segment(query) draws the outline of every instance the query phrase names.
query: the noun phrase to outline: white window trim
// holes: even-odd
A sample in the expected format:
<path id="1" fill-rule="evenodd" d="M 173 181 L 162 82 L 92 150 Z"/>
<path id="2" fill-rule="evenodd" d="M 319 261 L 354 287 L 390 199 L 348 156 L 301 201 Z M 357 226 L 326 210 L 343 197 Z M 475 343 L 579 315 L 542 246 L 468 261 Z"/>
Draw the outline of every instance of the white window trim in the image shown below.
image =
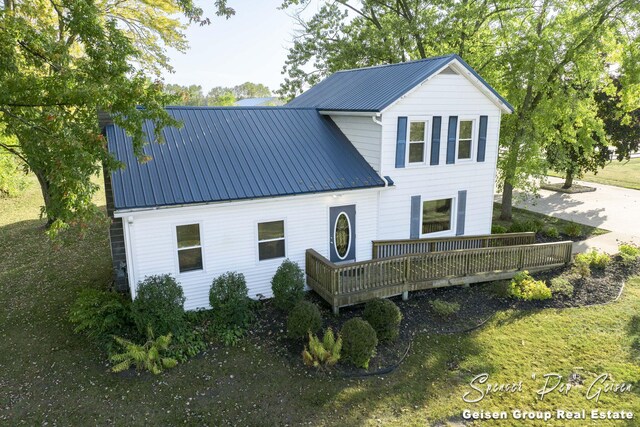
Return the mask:
<path id="1" fill-rule="evenodd" d="M 261 264 L 272 262 L 280 262 L 287 258 L 288 250 L 287 227 L 287 219 L 282 217 L 276 218 L 262 219 L 255 221 L 254 225 L 255 235 L 255 253 L 256 265 Z M 261 242 L 266 242 L 277 241 L 280 240 L 284 240 L 284 256 L 275 258 L 271 258 L 263 260 L 260 260 L 259 246 Z M 277 222 L 282 220 L 283 224 L 283 228 L 284 236 L 281 238 L 259 240 L 259 224 L 264 223 L 273 222 Z"/>
<path id="2" fill-rule="evenodd" d="M 476 152 L 477 140 L 477 129 L 479 118 L 479 116 L 462 116 L 458 117 L 456 133 L 455 156 L 455 162 L 469 163 L 474 161 L 476 156 L 473 154 Z M 460 125 L 462 121 L 471 121 L 472 123 L 471 137 L 470 158 L 468 159 L 461 159 L 457 156 L 459 155 Z"/>
<path id="3" fill-rule="evenodd" d="M 193 274 L 199 274 L 206 273 L 206 267 L 205 254 L 203 240 L 203 223 L 200 221 L 189 221 L 172 224 L 174 239 L 173 237 L 174 245 L 174 258 L 175 266 L 174 268 L 176 276 L 181 276 Z M 192 249 L 200 247 L 202 260 L 202 268 L 200 269 L 180 272 L 180 267 L 178 253 L 181 250 Z M 194 225 L 199 225 L 199 229 L 200 245 L 181 248 L 178 247 L 177 226 Z"/>
<path id="4" fill-rule="evenodd" d="M 421 196 L 420 205 L 420 238 L 447 237 L 455 235 L 457 215 L 455 214 L 457 211 L 457 196 L 452 195 L 450 196 L 445 196 L 434 198 L 426 198 L 423 196 Z M 450 229 L 438 232 L 428 233 L 422 233 L 423 216 L 424 206 L 424 202 L 434 201 L 441 200 L 445 200 L 450 198 L 452 201 L 451 205 L 450 224 Z"/>
<path id="5" fill-rule="evenodd" d="M 432 116 L 413 116 L 408 118 L 406 134 L 406 146 L 405 159 L 406 157 L 405 167 L 419 167 L 427 165 L 429 162 L 429 152 L 432 129 Z M 423 162 L 410 162 L 409 156 L 411 143 L 410 138 L 410 130 L 412 122 L 425 122 L 424 149 L 423 158 Z"/>

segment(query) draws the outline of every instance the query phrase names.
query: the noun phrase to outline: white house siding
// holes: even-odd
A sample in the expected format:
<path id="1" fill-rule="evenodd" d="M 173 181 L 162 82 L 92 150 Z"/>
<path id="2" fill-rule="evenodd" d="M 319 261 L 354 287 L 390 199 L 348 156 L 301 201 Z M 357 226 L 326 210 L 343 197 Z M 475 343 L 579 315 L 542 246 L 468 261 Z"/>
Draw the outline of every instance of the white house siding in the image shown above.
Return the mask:
<path id="1" fill-rule="evenodd" d="M 467 204 L 465 226 L 465 236 L 490 233 L 500 118 L 500 109 L 478 89 L 463 76 L 452 74 L 439 74 L 413 91 L 382 114 L 382 175 L 389 175 L 395 181 L 395 188 L 382 193 L 380 197 L 378 239 L 392 239 L 409 238 L 411 197 L 421 195 L 423 200 L 456 197 L 460 190 L 467 190 Z M 395 167 L 397 120 L 398 116 L 442 116 L 439 165 Z M 446 153 L 449 116 L 478 116 L 488 115 L 486 154 L 485 162 L 477 162 L 477 134 L 471 161 L 446 164 Z M 455 235 L 455 205 L 452 229 L 447 235 Z M 429 140 L 426 149 L 428 160 L 430 156 L 431 145 Z"/>
<path id="2" fill-rule="evenodd" d="M 209 306 L 208 295 L 212 279 L 225 272 L 232 271 L 243 273 L 246 277 L 250 297 L 256 298 L 259 293 L 269 298 L 272 294 L 270 280 L 283 259 L 258 261 L 257 224 L 264 221 L 285 220 L 286 256 L 304 268 L 305 250 L 311 247 L 328 258 L 329 250 L 329 210 L 330 206 L 356 205 L 356 260 L 371 259 L 371 241 L 375 239 L 377 224 L 377 207 L 378 189 L 368 189 L 329 194 L 318 194 L 187 207 L 170 208 L 136 213 L 123 213 L 128 249 L 129 280 L 134 295 L 136 284 L 146 276 L 155 274 L 170 273 L 182 284 L 186 298 L 185 309 L 193 309 Z M 176 225 L 199 223 L 203 250 L 204 270 L 179 274 L 178 269 L 176 247 Z"/>
<path id="3" fill-rule="evenodd" d="M 332 115 L 331 118 L 352 143 L 365 159 L 373 168 L 376 172 L 380 172 L 380 143 L 382 126 L 374 122 L 371 116 Z"/>

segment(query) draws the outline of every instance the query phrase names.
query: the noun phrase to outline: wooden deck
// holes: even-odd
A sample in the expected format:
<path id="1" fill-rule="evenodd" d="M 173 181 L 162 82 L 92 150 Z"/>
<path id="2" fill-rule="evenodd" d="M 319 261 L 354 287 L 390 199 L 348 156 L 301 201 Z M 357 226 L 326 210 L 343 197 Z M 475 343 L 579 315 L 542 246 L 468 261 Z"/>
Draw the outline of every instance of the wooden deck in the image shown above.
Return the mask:
<path id="1" fill-rule="evenodd" d="M 511 278 L 520 270 L 539 271 L 554 268 L 570 263 L 572 242 L 508 244 L 519 241 L 530 241 L 534 233 L 518 233 L 513 235 L 481 236 L 441 239 L 427 239 L 374 242 L 374 256 L 388 251 L 405 252 L 401 255 L 376 257 L 372 260 L 338 265 L 331 262 L 312 249 L 307 249 L 305 266 L 308 285 L 332 306 L 336 313 L 342 307 L 367 301 L 379 297 L 384 298 L 402 294 L 405 299 L 410 291 Z"/>

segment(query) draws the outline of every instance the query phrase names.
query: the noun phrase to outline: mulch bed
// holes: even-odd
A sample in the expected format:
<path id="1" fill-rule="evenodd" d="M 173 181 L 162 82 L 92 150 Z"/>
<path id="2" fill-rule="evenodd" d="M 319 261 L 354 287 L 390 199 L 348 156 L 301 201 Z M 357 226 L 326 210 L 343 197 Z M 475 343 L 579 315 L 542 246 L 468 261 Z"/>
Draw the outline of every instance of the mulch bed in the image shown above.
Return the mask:
<path id="1" fill-rule="evenodd" d="M 541 184 L 540 188 L 542 189 L 564 193 L 573 194 L 589 192 L 594 192 L 597 188 L 576 184 L 572 184 L 571 188 L 563 188 L 563 183 L 551 184 L 552 183 Z"/>
<path id="2" fill-rule="evenodd" d="M 572 297 L 555 296 L 549 301 L 517 301 L 500 295 L 500 282 L 481 283 L 466 287 L 459 286 L 426 290 L 410 293 L 408 301 L 404 301 L 399 297 L 391 298 L 404 314 L 398 339 L 391 343 L 379 343 L 375 356 L 371 359 L 368 371 L 340 363 L 332 370 L 321 374 L 344 376 L 360 376 L 387 372 L 401 362 L 413 338 L 417 333 L 438 334 L 448 334 L 468 331 L 481 325 L 497 312 L 511 308 L 519 310 L 578 307 L 611 302 L 618 296 L 624 281 L 630 276 L 640 273 L 640 262 L 632 267 L 626 267 L 616 260 L 603 271 L 594 271 L 591 277 L 572 281 L 574 292 Z M 305 342 L 286 338 L 286 314 L 275 308 L 271 300 L 260 302 L 256 321 L 249 332 L 250 338 L 289 360 L 293 366 L 304 368 L 301 355 Z M 337 332 L 343 323 L 352 318 L 363 314 L 364 304 L 342 308 L 338 316 L 333 315 L 330 306 L 311 290 L 306 297 L 319 306 L 324 323 L 323 328 L 330 327 Z M 461 311 L 449 318 L 442 318 L 432 310 L 429 302 L 435 299 L 458 303 Z M 549 283 L 550 279 L 568 271 L 569 266 L 533 275 L 535 278 Z M 320 371 L 308 369 L 310 373 Z"/>

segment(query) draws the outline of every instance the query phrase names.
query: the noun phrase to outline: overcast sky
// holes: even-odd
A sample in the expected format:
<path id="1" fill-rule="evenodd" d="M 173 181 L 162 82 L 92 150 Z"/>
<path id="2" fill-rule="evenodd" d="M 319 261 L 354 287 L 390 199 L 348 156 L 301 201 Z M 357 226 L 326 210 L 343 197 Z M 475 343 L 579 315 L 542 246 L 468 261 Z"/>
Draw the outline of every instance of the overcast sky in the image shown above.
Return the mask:
<path id="1" fill-rule="evenodd" d="M 211 18 L 212 24 L 208 26 L 191 25 L 186 32 L 190 48 L 185 55 L 175 51 L 169 51 L 174 73 L 164 73 L 165 82 L 184 85 L 195 84 L 201 85 L 205 94 L 213 86 L 233 86 L 248 81 L 265 84 L 272 90 L 277 89 L 283 80 L 281 72 L 295 29 L 295 20 L 284 11 L 277 9 L 283 0 L 230 0 L 229 5 L 236 9 L 236 15 L 227 20 L 215 17 L 212 6 L 213 0 L 197 1 L 205 10 L 205 15 Z M 313 12 L 317 7 L 316 1 L 306 9 L 305 14 Z"/>

